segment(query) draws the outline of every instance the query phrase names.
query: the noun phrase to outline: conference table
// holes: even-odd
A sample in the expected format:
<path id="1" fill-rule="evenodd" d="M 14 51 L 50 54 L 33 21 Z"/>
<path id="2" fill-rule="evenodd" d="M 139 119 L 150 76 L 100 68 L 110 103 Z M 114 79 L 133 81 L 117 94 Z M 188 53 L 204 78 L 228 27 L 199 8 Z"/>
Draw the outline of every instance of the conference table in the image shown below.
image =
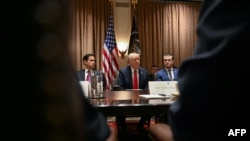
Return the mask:
<path id="1" fill-rule="evenodd" d="M 176 99 L 174 96 L 158 98 L 145 98 L 140 96 L 143 95 L 149 95 L 149 94 L 148 90 L 118 90 L 120 91 L 105 90 L 103 94 L 104 98 L 93 99 L 89 99 L 90 103 L 100 111 L 104 116 L 109 117 L 107 116 L 124 115 L 143 115 L 147 114 L 154 115 L 163 114 L 167 114 L 170 106 Z"/>

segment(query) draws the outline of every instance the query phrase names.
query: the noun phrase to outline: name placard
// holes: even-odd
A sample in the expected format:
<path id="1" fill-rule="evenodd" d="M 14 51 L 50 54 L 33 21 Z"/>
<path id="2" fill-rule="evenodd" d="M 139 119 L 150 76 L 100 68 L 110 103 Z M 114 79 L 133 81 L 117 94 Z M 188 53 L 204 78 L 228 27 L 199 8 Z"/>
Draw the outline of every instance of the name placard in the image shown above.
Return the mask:
<path id="1" fill-rule="evenodd" d="M 88 97 L 90 95 L 90 91 L 91 85 L 89 81 L 79 81 L 80 84 L 82 88 L 83 94 L 84 92 L 85 97 Z"/>
<path id="2" fill-rule="evenodd" d="M 178 93 L 178 89 L 177 86 L 178 81 L 150 81 L 148 82 L 149 84 L 149 90 L 150 94 L 164 94 L 169 95 L 173 93 Z"/>

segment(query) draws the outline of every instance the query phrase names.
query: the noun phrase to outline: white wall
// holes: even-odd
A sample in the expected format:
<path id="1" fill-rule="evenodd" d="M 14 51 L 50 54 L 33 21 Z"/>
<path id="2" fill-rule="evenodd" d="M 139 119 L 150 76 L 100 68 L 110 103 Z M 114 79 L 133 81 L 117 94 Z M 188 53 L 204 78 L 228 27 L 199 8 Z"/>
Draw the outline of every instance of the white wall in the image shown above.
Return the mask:
<path id="1" fill-rule="evenodd" d="M 132 22 L 131 17 L 131 0 L 114 0 L 114 5 L 113 3 L 114 9 L 114 27 L 116 39 L 118 49 L 123 50 L 127 49 L 129 45 L 129 42 L 131 31 Z M 120 68 L 126 66 L 127 64 L 127 51 L 123 60 L 120 55 L 119 60 L 119 66 Z"/>

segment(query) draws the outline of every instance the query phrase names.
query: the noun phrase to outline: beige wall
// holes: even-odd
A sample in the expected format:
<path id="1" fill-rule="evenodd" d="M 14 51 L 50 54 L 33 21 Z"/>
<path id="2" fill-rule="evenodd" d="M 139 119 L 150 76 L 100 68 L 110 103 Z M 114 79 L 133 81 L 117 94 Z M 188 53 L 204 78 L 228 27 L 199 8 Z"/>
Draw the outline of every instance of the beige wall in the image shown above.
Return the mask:
<path id="1" fill-rule="evenodd" d="M 114 27 L 116 39 L 118 49 L 123 51 L 128 48 L 131 31 L 132 22 L 131 19 L 131 0 L 114 0 L 114 5 L 113 3 L 114 9 Z M 123 60 L 120 54 L 119 55 L 119 67 L 121 68 L 127 65 L 127 51 Z"/>

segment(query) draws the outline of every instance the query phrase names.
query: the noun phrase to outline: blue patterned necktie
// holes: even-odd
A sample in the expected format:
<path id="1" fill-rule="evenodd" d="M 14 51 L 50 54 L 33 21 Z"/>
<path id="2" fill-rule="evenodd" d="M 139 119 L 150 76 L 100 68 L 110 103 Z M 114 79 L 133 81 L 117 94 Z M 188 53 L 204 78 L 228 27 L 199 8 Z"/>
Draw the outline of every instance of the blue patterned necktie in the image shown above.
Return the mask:
<path id="1" fill-rule="evenodd" d="M 168 70 L 169 75 L 169 79 L 172 81 L 173 80 L 171 70 Z"/>

